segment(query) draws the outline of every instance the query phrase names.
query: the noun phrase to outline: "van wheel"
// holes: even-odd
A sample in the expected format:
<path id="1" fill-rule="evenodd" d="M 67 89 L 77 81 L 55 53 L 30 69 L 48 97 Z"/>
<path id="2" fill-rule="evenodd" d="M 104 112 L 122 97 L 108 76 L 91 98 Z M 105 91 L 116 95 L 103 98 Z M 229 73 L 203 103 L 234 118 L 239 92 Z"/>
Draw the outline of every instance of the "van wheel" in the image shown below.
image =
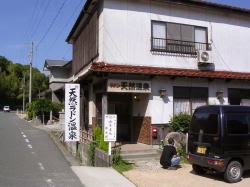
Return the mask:
<path id="1" fill-rule="evenodd" d="M 199 175 L 202 175 L 206 173 L 206 171 L 203 167 L 193 164 L 192 167 L 194 172 Z"/>
<path id="2" fill-rule="evenodd" d="M 242 176 L 243 171 L 241 163 L 237 161 L 231 161 L 228 165 L 224 174 L 224 178 L 227 182 L 232 183 L 234 183 L 240 181 Z"/>

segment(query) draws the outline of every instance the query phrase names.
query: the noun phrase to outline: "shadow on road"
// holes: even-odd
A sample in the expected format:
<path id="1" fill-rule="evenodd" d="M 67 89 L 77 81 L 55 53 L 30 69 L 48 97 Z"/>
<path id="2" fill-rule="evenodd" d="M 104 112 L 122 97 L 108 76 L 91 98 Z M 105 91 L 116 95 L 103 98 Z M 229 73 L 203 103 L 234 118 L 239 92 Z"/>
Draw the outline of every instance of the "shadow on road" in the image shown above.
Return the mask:
<path id="1" fill-rule="evenodd" d="M 223 174 L 222 173 L 218 173 L 210 171 L 207 172 L 207 173 L 203 175 L 200 175 L 198 176 L 203 177 L 211 178 L 211 179 L 224 182 Z M 242 177 L 243 179 L 246 178 L 250 178 L 250 170 L 246 171 L 245 170 Z M 195 175 L 199 175 L 198 174 L 196 174 L 194 171 L 190 171 L 191 174 Z"/>

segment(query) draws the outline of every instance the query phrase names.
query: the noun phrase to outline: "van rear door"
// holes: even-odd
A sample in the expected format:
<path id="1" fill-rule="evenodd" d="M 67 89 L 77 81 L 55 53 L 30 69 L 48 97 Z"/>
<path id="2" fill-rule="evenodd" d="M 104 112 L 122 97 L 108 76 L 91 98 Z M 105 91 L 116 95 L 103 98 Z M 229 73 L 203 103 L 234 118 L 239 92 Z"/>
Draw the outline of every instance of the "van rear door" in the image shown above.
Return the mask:
<path id="1" fill-rule="evenodd" d="M 214 106 L 204 106 L 206 107 L 201 107 L 196 109 L 193 115 L 189 130 L 188 147 L 188 149 L 189 153 L 193 154 L 197 154 L 203 156 L 212 156 L 212 157 L 223 154 L 222 153 L 221 142 L 221 128 L 220 111 L 218 107 Z"/>

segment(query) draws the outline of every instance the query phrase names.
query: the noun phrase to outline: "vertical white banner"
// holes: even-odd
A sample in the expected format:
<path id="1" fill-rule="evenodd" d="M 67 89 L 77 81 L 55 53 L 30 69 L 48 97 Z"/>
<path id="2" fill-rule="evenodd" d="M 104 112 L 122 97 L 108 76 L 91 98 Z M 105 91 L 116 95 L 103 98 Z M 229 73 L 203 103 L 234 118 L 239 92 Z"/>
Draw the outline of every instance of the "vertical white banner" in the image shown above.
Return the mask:
<path id="1" fill-rule="evenodd" d="M 65 141 L 79 141 L 80 139 L 80 84 L 65 84 Z"/>

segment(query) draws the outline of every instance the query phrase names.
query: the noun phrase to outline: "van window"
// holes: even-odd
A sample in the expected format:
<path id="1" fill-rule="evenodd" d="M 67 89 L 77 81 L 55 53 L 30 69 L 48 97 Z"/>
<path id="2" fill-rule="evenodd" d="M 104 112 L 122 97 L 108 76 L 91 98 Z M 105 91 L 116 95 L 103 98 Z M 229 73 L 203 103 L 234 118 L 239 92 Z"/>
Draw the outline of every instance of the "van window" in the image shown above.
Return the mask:
<path id="1" fill-rule="evenodd" d="M 228 134 L 248 134 L 248 130 L 249 118 L 250 116 L 247 115 L 242 113 L 227 113 L 225 116 L 226 123 L 227 127 L 227 130 Z"/>
<path id="2" fill-rule="evenodd" d="M 219 129 L 218 114 L 212 113 L 195 113 L 192 118 L 191 124 L 190 127 L 190 131 L 193 133 L 199 133 L 202 129 L 204 134 L 218 134 Z"/>

